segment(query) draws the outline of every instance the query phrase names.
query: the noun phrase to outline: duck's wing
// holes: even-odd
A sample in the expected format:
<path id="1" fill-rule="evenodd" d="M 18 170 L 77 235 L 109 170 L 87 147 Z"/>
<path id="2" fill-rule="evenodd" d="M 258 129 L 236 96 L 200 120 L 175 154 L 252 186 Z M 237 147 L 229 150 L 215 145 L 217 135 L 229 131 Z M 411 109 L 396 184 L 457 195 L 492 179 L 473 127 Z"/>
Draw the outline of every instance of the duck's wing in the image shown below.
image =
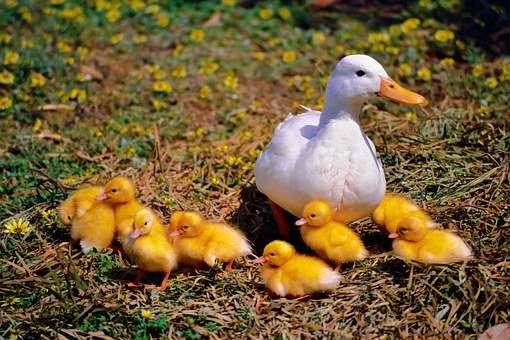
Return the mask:
<path id="1" fill-rule="evenodd" d="M 296 116 L 289 114 L 284 121 L 279 124 L 276 128 L 271 141 L 267 148 L 258 157 L 255 167 L 255 177 L 257 186 L 259 190 L 271 198 L 287 194 L 287 192 L 278 192 L 281 190 L 287 188 L 291 185 L 290 178 L 293 172 L 296 160 L 304 146 L 316 135 L 321 112 L 311 110 Z"/>

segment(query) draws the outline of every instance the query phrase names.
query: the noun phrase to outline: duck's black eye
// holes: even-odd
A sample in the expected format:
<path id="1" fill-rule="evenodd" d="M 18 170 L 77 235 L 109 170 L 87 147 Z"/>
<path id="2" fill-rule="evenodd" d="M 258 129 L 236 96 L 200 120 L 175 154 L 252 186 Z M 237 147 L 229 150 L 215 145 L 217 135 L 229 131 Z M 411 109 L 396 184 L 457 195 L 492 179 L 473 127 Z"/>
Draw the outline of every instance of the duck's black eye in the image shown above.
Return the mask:
<path id="1" fill-rule="evenodd" d="M 113 189 L 110 191 L 115 192 L 117 191 L 117 189 Z"/>
<path id="2" fill-rule="evenodd" d="M 315 214 L 311 214 L 310 216 L 311 218 L 315 218 L 317 216 Z"/>
<path id="3" fill-rule="evenodd" d="M 272 253 L 269 253 L 269 256 L 274 256 L 276 254 Z"/>
<path id="4" fill-rule="evenodd" d="M 360 77 L 364 76 L 366 73 L 362 70 L 358 70 L 356 73 L 357 76 Z"/>

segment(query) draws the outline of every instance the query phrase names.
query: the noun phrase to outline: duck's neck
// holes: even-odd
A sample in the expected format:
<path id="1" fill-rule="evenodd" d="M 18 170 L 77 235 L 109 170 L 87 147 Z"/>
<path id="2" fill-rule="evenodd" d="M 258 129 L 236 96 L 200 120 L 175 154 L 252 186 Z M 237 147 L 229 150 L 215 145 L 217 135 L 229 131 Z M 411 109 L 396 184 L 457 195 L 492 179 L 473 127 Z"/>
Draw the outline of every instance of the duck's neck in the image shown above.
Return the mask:
<path id="1" fill-rule="evenodd" d="M 359 124 L 359 115 L 363 102 L 352 101 L 348 101 L 344 99 L 333 96 L 326 93 L 326 99 L 323 110 L 320 117 L 319 128 L 323 128 L 330 122 L 334 120 L 349 119 L 354 121 Z"/>

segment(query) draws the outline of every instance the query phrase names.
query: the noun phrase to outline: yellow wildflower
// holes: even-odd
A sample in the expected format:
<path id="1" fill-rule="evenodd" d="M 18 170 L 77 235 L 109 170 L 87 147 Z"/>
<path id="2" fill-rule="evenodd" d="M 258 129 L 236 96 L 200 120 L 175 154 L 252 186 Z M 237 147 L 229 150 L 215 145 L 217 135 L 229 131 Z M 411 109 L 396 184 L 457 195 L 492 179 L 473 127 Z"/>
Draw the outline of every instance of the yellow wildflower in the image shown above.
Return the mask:
<path id="1" fill-rule="evenodd" d="M 158 25 L 159 26 L 163 28 L 167 27 L 169 25 L 170 19 L 167 13 L 160 13 L 156 15 L 156 21 Z"/>
<path id="2" fill-rule="evenodd" d="M 161 80 L 165 78 L 166 78 L 167 75 L 166 72 L 158 68 L 152 72 L 152 77 L 156 80 Z"/>
<path id="3" fill-rule="evenodd" d="M 418 120 L 417 117 L 416 113 L 411 111 L 409 111 L 405 113 L 405 116 L 407 120 L 414 124 L 416 124 Z"/>
<path id="4" fill-rule="evenodd" d="M 323 44 L 326 40 L 326 36 L 321 32 L 315 32 L 312 37 L 312 43 L 315 45 L 319 45 Z"/>
<path id="5" fill-rule="evenodd" d="M 145 5 L 144 1 L 140 0 L 132 0 L 129 2 L 129 6 L 134 10 L 137 11 L 142 9 L 146 6 Z"/>
<path id="6" fill-rule="evenodd" d="M 483 114 L 486 114 L 491 112 L 492 111 L 491 107 L 486 105 L 482 105 L 479 109 L 479 112 Z"/>
<path id="7" fill-rule="evenodd" d="M 132 39 L 135 44 L 138 44 L 146 42 L 147 40 L 148 39 L 146 35 L 142 34 L 135 34 Z"/>
<path id="8" fill-rule="evenodd" d="M 279 16 L 284 20 L 289 20 L 292 16 L 292 14 L 290 10 L 286 7 L 281 7 L 278 12 Z"/>
<path id="9" fill-rule="evenodd" d="M 171 72 L 172 76 L 178 78 L 182 78 L 186 77 L 187 74 L 186 69 L 184 65 L 179 65 Z"/>
<path id="10" fill-rule="evenodd" d="M 110 38 L 110 42 L 115 45 L 122 41 L 124 39 L 124 35 L 123 33 L 119 33 L 114 35 Z"/>
<path id="11" fill-rule="evenodd" d="M 63 3 L 65 1 L 63 0 L 52 0 L 49 2 L 53 5 L 59 5 Z"/>
<path id="12" fill-rule="evenodd" d="M 42 120 L 38 118 L 37 118 L 35 122 L 34 123 L 32 130 L 35 132 L 40 131 L 43 125 Z"/>
<path id="13" fill-rule="evenodd" d="M 109 10 L 108 11 L 105 16 L 107 20 L 112 23 L 117 21 L 121 17 L 121 13 L 118 8 L 113 8 Z"/>
<path id="14" fill-rule="evenodd" d="M 412 74 L 412 68 L 409 64 L 405 63 L 404 63 L 399 66 L 399 72 L 402 76 L 406 77 Z"/>
<path id="15" fill-rule="evenodd" d="M 502 65 L 502 69 L 501 80 L 510 80 L 510 63 L 506 63 Z"/>
<path id="16" fill-rule="evenodd" d="M 259 11 L 259 16 L 262 20 L 266 20 L 271 19 L 274 13 L 272 9 L 268 8 L 264 8 Z"/>
<path id="17" fill-rule="evenodd" d="M 45 85 L 46 81 L 46 79 L 42 74 L 38 73 L 33 73 L 30 78 L 30 86 L 33 87 L 41 87 Z"/>
<path id="18" fill-rule="evenodd" d="M 17 1 L 15 0 L 5 0 L 5 3 L 8 8 L 11 8 L 17 5 Z"/>
<path id="19" fill-rule="evenodd" d="M 4 62 L 3 60 L 4 65 L 9 65 L 18 63 L 20 57 L 18 53 L 13 51 L 7 51 L 4 56 Z"/>
<path id="20" fill-rule="evenodd" d="M 386 52 L 387 52 L 392 55 L 396 55 L 399 54 L 400 50 L 399 48 L 393 46 L 389 46 L 386 48 Z"/>
<path id="21" fill-rule="evenodd" d="M 264 52 L 258 51 L 256 52 L 254 52 L 253 55 L 254 58 L 259 61 L 263 61 L 264 60 L 266 56 Z"/>
<path id="22" fill-rule="evenodd" d="M 30 225 L 28 221 L 22 218 L 18 219 L 13 219 L 8 222 L 4 225 L 4 233 L 16 233 L 25 234 L 30 231 Z"/>
<path id="23" fill-rule="evenodd" d="M 21 41 L 21 47 L 25 49 L 26 48 L 33 48 L 34 44 L 33 40 L 24 38 L 22 38 Z"/>
<path id="24" fill-rule="evenodd" d="M 401 28 L 397 25 L 390 25 L 388 31 L 391 36 L 398 36 L 401 32 Z"/>
<path id="25" fill-rule="evenodd" d="M 455 62 L 454 59 L 450 58 L 445 58 L 440 61 L 440 65 L 444 67 L 448 67 L 453 66 Z"/>
<path id="26" fill-rule="evenodd" d="M 493 89 L 497 87 L 498 86 L 498 82 L 496 78 L 494 77 L 490 77 L 486 79 L 484 83 L 488 88 Z"/>
<path id="27" fill-rule="evenodd" d="M 210 59 L 204 59 L 203 61 L 200 69 L 199 72 L 204 75 L 207 75 L 215 73 L 219 68 L 219 64 L 218 64 Z"/>
<path id="28" fill-rule="evenodd" d="M 235 90 L 238 86 L 238 80 L 236 76 L 232 73 L 231 73 L 224 78 L 223 83 L 225 86 L 231 89 Z"/>
<path id="29" fill-rule="evenodd" d="M 31 23 L 33 19 L 32 15 L 28 7 L 24 6 L 21 9 L 20 7 L 20 11 L 22 19 L 26 21 L 27 23 Z"/>
<path id="30" fill-rule="evenodd" d="M 296 59 L 296 53 L 293 51 L 290 50 L 283 52 L 282 57 L 283 62 L 286 63 L 291 63 L 295 61 Z"/>
<path id="31" fill-rule="evenodd" d="M 429 81 L 431 78 L 431 72 L 428 68 L 424 67 L 423 67 L 419 69 L 417 73 L 418 77 L 425 81 Z"/>
<path id="32" fill-rule="evenodd" d="M 2 33 L 0 33 L 0 44 L 6 44 L 10 42 L 12 38 L 12 35 L 4 32 Z"/>
<path id="33" fill-rule="evenodd" d="M 223 5 L 228 6 L 235 6 L 236 2 L 236 0 L 223 0 L 222 3 Z"/>
<path id="34" fill-rule="evenodd" d="M 400 27 L 401 31 L 406 34 L 417 29 L 421 22 L 419 19 L 415 18 L 410 18 L 403 22 Z"/>
<path id="35" fill-rule="evenodd" d="M 165 93 L 171 93 L 173 89 L 171 85 L 168 82 L 164 81 L 156 81 L 158 82 L 154 82 L 152 88 L 154 92 Z"/>
<path id="36" fill-rule="evenodd" d="M 216 176 L 212 178 L 211 181 L 212 184 L 217 186 L 221 184 L 221 180 L 217 177 Z"/>
<path id="37" fill-rule="evenodd" d="M 205 34 L 203 30 L 201 29 L 195 29 L 191 31 L 190 36 L 190 40 L 196 42 L 201 42 L 204 40 Z"/>
<path id="38" fill-rule="evenodd" d="M 68 53 L 72 52 L 72 48 L 68 43 L 63 41 L 59 41 L 57 44 L 57 47 L 60 52 L 64 53 Z"/>
<path id="39" fill-rule="evenodd" d="M 68 96 L 69 99 L 73 99 L 78 101 L 81 102 L 85 100 L 86 98 L 86 94 L 85 90 L 77 88 L 73 88 L 70 92 Z"/>
<path id="40" fill-rule="evenodd" d="M 203 99 L 206 99 L 211 97 L 212 92 L 209 86 L 205 85 L 203 85 L 200 89 L 199 93 L 199 97 Z"/>
<path id="41" fill-rule="evenodd" d="M 242 164 L 242 158 L 238 156 L 228 156 L 226 159 L 226 163 L 230 166 L 234 166 Z"/>
<path id="42" fill-rule="evenodd" d="M 437 30 L 434 35 L 434 39 L 440 42 L 444 43 L 452 40 L 455 38 L 455 34 L 452 31 L 448 30 Z"/>
<path id="43" fill-rule="evenodd" d="M 455 45 L 456 43 L 456 45 L 460 50 L 464 50 L 465 49 L 465 45 L 464 42 L 463 42 L 460 40 L 456 40 Z"/>
<path id="44" fill-rule="evenodd" d="M 172 51 L 172 55 L 175 56 L 179 56 L 183 49 L 183 47 L 181 44 L 177 44 L 173 50 Z"/>
<path id="45" fill-rule="evenodd" d="M 4 72 L 0 72 L 0 84 L 12 84 L 14 81 L 14 75 L 11 73 L 7 71 L 2 71 Z"/>
<path id="46" fill-rule="evenodd" d="M 227 145 L 219 145 L 221 146 L 217 146 L 216 149 L 219 153 L 225 153 L 229 150 L 229 146 Z"/>
<path id="47" fill-rule="evenodd" d="M 155 4 L 148 6 L 145 11 L 145 13 L 150 14 L 156 14 L 160 12 L 160 6 Z"/>
<path id="48" fill-rule="evenodd" d="M 80 59 L 84 59 L 89 53 L 90 51 L 87 47 L 79 46 L 76 50 L 80 58 Z"/>
<path id="49" fill-rule="evenodd" d="M 369 43 L 373 44 L 376 43 L 388 43 L 390 39 L 389 35 L 387 33 L 383 32 L 384 33 L 372 33 L 368 35 L 368 39 Z"/>
<path id="50" fill-rule="evenodd" d="M 162 109 L 166 107 L 166 103 L 164 101 L 157 99 L 153 99 L 151 102 L 153 106 L 156 110 L 158 110 Z"/>
<path id="51" fill-rule="evenodd" d="M 484 70 L 484 66 L 482 64 L 478 64 L 474 66 L 472 70 L 472 75 L 476 77 L 479 77 L 483 74 Z"/>
<path id="52" fill-rule="evenodd" d="M 0 97 L 0 110 L 5 110 L 11 107 L 12 106 L 12 102 L 11 98 L 7 97 L 3 96 L 5 97 Z"/>
<path id="53" fill-rule="evenodd" d="M 60 16 L 66 19 L 73 20 L 78 22 L 82 22 L 86 19 L 85 18 L 82 8 L 78 6 L 73 7 L 61 9 Z"/>

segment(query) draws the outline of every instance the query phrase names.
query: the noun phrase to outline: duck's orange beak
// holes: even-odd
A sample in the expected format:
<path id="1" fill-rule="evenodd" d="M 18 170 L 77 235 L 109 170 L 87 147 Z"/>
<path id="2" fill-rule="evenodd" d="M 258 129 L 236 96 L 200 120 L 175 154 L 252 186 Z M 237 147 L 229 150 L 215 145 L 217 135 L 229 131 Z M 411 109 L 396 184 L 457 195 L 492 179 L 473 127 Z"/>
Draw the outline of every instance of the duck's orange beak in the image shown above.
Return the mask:
<path id="1" fill-rule="evenodd" d="M 169 237 L 178 237 L 182 235 L 183 235 L 183 234 L 182 230 L 178 229 L 177 229 L 173 231 L 168 234 Z"/>
<path id="2" fill-rule="evenodd" d="M 134 230 L 130 233 L 129 238 L 133 239 L 133 240 L 137 238 L 141 235 L 141 233 L 139 229 L 136 229 Z"/>
<path id="3" fill-rule="evenodd" d="M 108 197 L 106 193 L 102 193 L 102 194 L 96 196 L 96 200 L 101 201 L 106 200 Z"/>
<path id="4" fill-rule="evenodd" d="M 302 218 L 298 220 L 295 223 L 296 226 L 302 226 L 306 224 L 307 224 L 307 220 L 304 218 Z"/>
<path id="5" fill-rule="evenodd" d="M 407 104 L 424 106 L 428 103 L 426 99 L 422 96 L 417 93 L 408 90 L 401 86 L 389 77 L 381 77 L 380 89 L 377 95 L 384 98 L 401 103 Z"/>
<path id="6" fill-rule="evenodd" d="M 393 239 L 395 239 L 399 237 L 399 234 L 397 233 L 390 233 L 388 236 L 388 238 Z"/>
<path id="7" fill-rule="evenodd" d="M 258 258 L 253 262 L 256 264 L 264 264 L 268 262 L 268 261 L 267 257 L 263 256 L 262 256 Z"/>

